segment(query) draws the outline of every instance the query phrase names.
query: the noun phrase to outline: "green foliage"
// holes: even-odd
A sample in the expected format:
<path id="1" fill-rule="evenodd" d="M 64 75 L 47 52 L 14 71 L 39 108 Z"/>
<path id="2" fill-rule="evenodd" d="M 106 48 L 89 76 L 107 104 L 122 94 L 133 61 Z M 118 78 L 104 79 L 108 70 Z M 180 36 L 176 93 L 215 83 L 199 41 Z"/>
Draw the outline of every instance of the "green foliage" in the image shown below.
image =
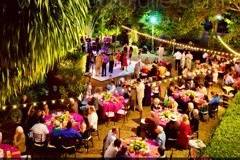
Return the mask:
<path id="1" fill-rule="evenodd" d="M 13 94 L 17 95 L 17 93 L 34 83 L 44 80 L 46 71 L 52 68 L 54 63 L 66 54 L 70 50 L 80 44 L 80 36 L 84 34 L 83 29 L 85 25 L 85 20 L 88 9 L 88 0 L 30 0 L 8 0 L 0 2 L 1 9 L 3 14 L 0 14 L 0 23 L 1 21 L 0 30 L 0 50 L 1 54 L 0 61 L 0 72 L 1 76 L 0 81 L 0 103 L 4 102 L 8 96 Z"/>
<path id="2" fill-rule="evenodd" d="M 239 142 L 240 134 L 240 130 L 239 126 L 240 122 L 240 91 L 236 96 L 235 98 L 230 104 L 219 127 L 217 128 L 213 137 L 210 143 L 207 147 L 205 151 L 205 155 L 208 155 L 209 157 L 218 158 L 236 158 L 240 156 L 240 140 Z"/>

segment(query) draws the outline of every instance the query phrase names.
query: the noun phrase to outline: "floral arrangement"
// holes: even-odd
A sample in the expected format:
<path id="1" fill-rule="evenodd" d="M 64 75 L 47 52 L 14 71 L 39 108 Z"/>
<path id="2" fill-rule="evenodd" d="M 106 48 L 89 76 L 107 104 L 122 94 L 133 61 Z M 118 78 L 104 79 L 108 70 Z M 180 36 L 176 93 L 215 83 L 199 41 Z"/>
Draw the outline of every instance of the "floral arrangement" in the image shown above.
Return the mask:
<path id="1" fill-rule="evenodd" d="M 187 90 L 185 93 L 185 95 L 190 97 L 191 96 L 195 97 L 196 96 L 196 92 L 191 90 Z"/>
<path id="2" fill-rule="evenodd" d="M 103 100 L 106 101 L 110 101 L 112 97 L 112 93 L 108 92 L 104 92 L 103 95 Z"/>
<path id="3" fill-rule="evenodd" d="M 129 152 L 133 153 L 134 152 L 139 152 L 143 154 L 146 154 L 149 150 L 147 143 L 143 140 L 134 140 L 130 143 L 129 147 L 130 145 L 129 150 Z"/>

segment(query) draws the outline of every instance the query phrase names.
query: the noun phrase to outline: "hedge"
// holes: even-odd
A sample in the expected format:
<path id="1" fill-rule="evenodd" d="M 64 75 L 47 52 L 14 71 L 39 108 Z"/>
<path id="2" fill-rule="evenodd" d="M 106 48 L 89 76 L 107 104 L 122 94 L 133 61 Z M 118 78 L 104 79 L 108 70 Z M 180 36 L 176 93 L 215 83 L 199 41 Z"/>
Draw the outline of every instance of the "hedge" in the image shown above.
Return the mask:
<path id="1" fill-rule="evenodd" d="M 209 144 L 206 148 L 204 152 L 204 155 L 206 155 L 212 158 L 236 158 L 240 157 L 240 92 L 238 93 L 237 93 L 233 101 L 231 101 L 227 110 L 220 124 L 216 130 Z"/>

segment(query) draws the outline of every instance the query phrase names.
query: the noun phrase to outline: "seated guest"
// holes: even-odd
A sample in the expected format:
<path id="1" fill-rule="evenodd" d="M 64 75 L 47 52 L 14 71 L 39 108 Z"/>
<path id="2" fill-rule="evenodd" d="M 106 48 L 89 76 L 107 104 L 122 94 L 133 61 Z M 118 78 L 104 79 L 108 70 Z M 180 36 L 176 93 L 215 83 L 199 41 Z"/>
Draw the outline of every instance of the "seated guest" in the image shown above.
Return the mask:
<path id="1" fill-rule="evenodd" d="M 115 128 L 111 128 L 113 129 L 109 131 L 107 135 L 104 139 L 103 148 L 103 152 L 104 154 L 110 144 L 115 140 L 117 139 L 118 130 Z"/>
<path id="2" fill-rule="evenodd" d="M 197 89 L 197 91 L 205 95 L 209 94 L 207 92 L 207 88 L 202 84 L 201 83 Z"/>
<path id="3" fill-rule="evenodd" d="M 175 91 L 175 83 L 174 82 L 170 82 L 169 86 L 167 90 L 167 95 L 170 96 L 168 97 L 173 96 L 173 92 Z"/>
<path id="4" fill-rule="evenodd" d="M 212 113 L 217 109 L 219 104 L 221 101 L 221 99 L 219 95 L 218 94 L 214 94 L 213 92 L 211 93 L 213 96 L 211 100 L 210 100 L 208 104 L 209 104 L 209 111 L 210 117 L 212 117 Z"/>
<path id="5" fill-rule="evenodd" d="M 176 87 L 181 90 L 184 89 L 185 89 L 186 85 L 185 87 L 185 80 L 181 79 L 179 83 Z"/>
<path id="6" fill-rule="evenodd" d="M 189 141 L 189 138 L 191 134 L 191 130 L 190 125 L 188 118 L 188 117 L 185 113 L 182 118 L 182 121 L 179 127 L 177 139 L 177 143 L 180 148 L 183 149 L 187 149 Z"/>
<path id="7" fill-rule="evenodd" d="M 153 103 L 151 106 L 151 110 L 155 112 L 158 112 L 162 110 L 162 106 L 160 104 L 160 99 L 158 98 L 154 98 Z"/>
<path id="8" fill-rule="evenodd" d="M 233 77 L 231 73 L 229 73 L 225 76 L 224 77 L 224 84 L 227 85 L 231 85 L 235 82 L 234 81 Z"/>
<path id="9" fill-rule="evenodd" d="M 193 111 L 193 115 L 190 121 L 190 125 L 192 130 L 192 133 L 194 133 L 198 131 L 199 129 L 199 113 L 198 109 L 194 109 Z"/>
<path id="10" fill-rule="evenodd" d="M 150 71 L 148 73 L 148 77 L 156 76 L 157 74 L 157 66 L 156 65 L 152 65 L 152 67 Z"/>
<path id="11" fill-rule="evenodd" d="M 188 112 L 187 112 L 190 120 L 191 120 L 193 116 L 194 104 L 191 102 L 189 102 L 188 105 Z"/>
<path id="12" fill-rule="evenodd" d="M 121 140 L 119 139 L 115 139 L 117 140 L 113 140 L 115 141 L 111 143 L 106 150 L 104 154 L 104 158 L 116 158 L 116 156 L 121 146 Z"/>
<path id="13" fill-rule="evenodd" d="M 93 105 L 92 105 L 90 106 L 89 106 L 88 110 L 88 114 L 87 119 L 88 117 L 89 129 L 90 127 L 93 131 L 96 130 L 97 130 L 98 122 L 98 116 L 95 109 Z"/>
<path id="14" fill-rule="evenodd" d="M 51 115 L 50 114 L 49 108 L 47 104 L 46 103 L 43 107 L 43 117 Z"/>
<path id="15" fill-rule="evenodd" d="M 166 137 L 166 135 L 162 127 L 161 126 L 157 126 L 157 129 L 156 127 L 155 131 L 157 134 L 156 141 L 161 148 L 164 149 L 165 149 Z"/>
<path id="16" fill-rule="evenodd" d="M 166 124 L 165 129 L 165 131 L 167 138 L 176 139 L 177 137 L 178 132 L 179 124 L 177 121 L 177 118 L 173 116 L 169 119 L 171 120 Z"/>
<path id="17" fill-rule="evenodd" d="M 50 138 L 54 139 L 60 137 L 61 137 L 61 129 L 60 125 L 61 125 L 59 121 L 57 120 L 55 120 L 54 125 L 53 132 L 52 130 L 51 137 Z"/>
<path id="18" fill-rule="evenodd" d="M 114 81 L 112 80 L 110 84 L 107 85 L 107 88 L 109 92 L 114 93 L 116 89 L 116 86 Z"/>
<path id="19" fill-rule="evenodd" d="M 116 157 L 117 160 L 121 160 L 130 158 L 130 156 L 128 152 L 127 153 L 128 149 L 126 146 L 122 146 L 120 150 L 117 152 Z"/>
<path id="20" fill-rule="evenodd" d="M 146 106 L 150 106 L 151 104 L 151 94 L 152 92 L 151 85 L 148 81 L 146 84 L 145 82 L 144 96 L 143 101 L 143 105 Z"/>
<path id="21" fill-rule="evenodd" d="M 78 105 L 77 101 L 76 101 L 72 98 L 70 98 L 70 101 L 69 106 L 70 112 L 75 113 L 79 113 L 78 110 Z"/>
<path id="22" fill-rule="evenodd" d="M 49 131 L 46 125 L 47 124 L 43 124 L 46 122 L 42 119 L 40 119 L 40 121 L 34 125 L 32 125 L 34 126 L 30 129 L 33 134 L 37 134 L 41 135 L 41 139 L 40 137 L 34 137 L 35 142 L 45 142 L 48 134 L 49 134 Z"/>
<path id="23" fill-rule="evenodd" d="M 177 111 L 178 107 L 178 103 L 173 99 L 175 98 L 169 97 L 169 103 L 168 108 L 174 111 Z"/>
<path id="24" fill-rule="evenodd" d="M 16 131 L 14 135 L 13 141 L 13 145 L 17 147 L 20 151 L 22 153 L 26 151 L 26 146 L 25 141 L 26 139 L 23 128 L 20 126 L 19 125 L 16 129 Z"/>
<path id="25" fill-rule="evenodd" d="M 72 123 L 73 122 L 69 121 L 68 120 L 66 128 L 62 130 L 61 131 L 60 135 L 62 136 L 60 137 L 67 138 L 71 138 L 82 139 L 82 137 L 80 133 L 74 129 L 72 127 Z"/>

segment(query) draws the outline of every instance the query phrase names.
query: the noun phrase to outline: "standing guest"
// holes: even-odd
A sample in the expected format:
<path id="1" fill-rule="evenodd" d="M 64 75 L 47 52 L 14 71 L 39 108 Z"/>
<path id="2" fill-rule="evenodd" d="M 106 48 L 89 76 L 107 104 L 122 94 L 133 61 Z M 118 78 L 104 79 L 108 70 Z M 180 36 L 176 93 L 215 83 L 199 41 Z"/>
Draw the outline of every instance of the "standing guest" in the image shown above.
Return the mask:
<path id="1" fill-rule="evenodd" d="M 116 57 L 116 61 L 115 65 L 119 64 L 120 63 L 121 65 L 121 54 L 120 50 L 117 50 L 116 54 L 115 55 Z"/>
<path id="2" fill-rule="evenodd" d="M 167 159 L 165 153 L 165 149 L 161 148 L 161 146 L 158 147 L 158 152 L 160 155 L 159 159 Z"/>
<path id="3" fill-rule="evenodd" d="M 21 124 L 25 124 L 27 119 L 25 118 L 27 118 L 28 110 L 30 106 L 30 101 L 28 97 L 26 96 L 28 95 L 23 95 L 22 100 L 21 98 L 20 104 L 26 105 L 24 106 L 26 107 L 22 107 L 21 112 L 22 110 L 22 117 Z"/>
<path id="4" fill-rule="evenodd" d="M 144 93 L 143 104 L 145 106 L 150 106 L 151 104 L 151 94 L 152 92 L 151 85 L 148 81 L 145 85 Z"/>
<path id="5" fill-rule="evenodd" d="M 20 126 L 19 125 L 16 129 L 13 140 L 13 145 L 17 147 L 20 151 L 22 153 L 24 153 L 26 150 L 26 145 L 25 141 L 26 139 L 23 128 Z"/>
<path id="6" fill-rule="evenodd" d="M 192 67 L 192 65 L 193 56 L 190 51 L 188 51 L 188 53 L 186 55 L 186 66 L 190 71 Z"/>
<path id="7" fill-rule="evenodd" d="M 114 57 L 113 53 L 109 55 L 109 73 L 113 74 L 111 73 L 113 73 L 114 63 Z"/>
<path id="8" fill-rule="evenodd" d="M 47 136 L 49 133 L 49 131 L 46 125 L 44 120 L 42 119 L 38 122 L 40 123 L 37 123 L 30 129 L 33 134 L 37 134 L 41 135 L 41 140 L 39 137 L 35 137 L 35 141 L 38 142 L 45 142 L 47 138 Z"/>
<path id="9" fill-rule="evenodd" d="M 94 66 L 95 62 L 95 56 L 92 52 L 88 54 L 90 55 L 90 57 L 89 70 L 90 71 L 93 73 Z"/>
<path id="10" fill-rule="evenodd" d="M 99 76 L 100 75 L 100 71 L 102 64 L 103 60 L 102 62 L 102 55 L 100 52 L 100 54 L 96 56 L 95 68 L 95 72 L 96 76 Z"/>
<path id="11" fill-rule="evenodd" d="M 185 67 L 186 57 L 185 51 L 183 51 L 181 58 L 181 63 L 180 63 L 182 71 Z"/>
<path id="12" fill-rule="evenodd" d="M 128 62 L 128 57 L 127 52 L 128 54 L 128 48 L 126 47 L 124 47 L 122 54 L 122 63 L 123 71 L 125 68 L 127 72 Z"/>
<path id="13" fill-rule="evenodd" d="M 118 131 L 117 128 L 111 128 L 113 129 L 109 131 L 107 135 L 104 139 L 103 148 L 103 155 L 111 143 L 115 141 L 117 138 Z"/>
<path id="14" fill-rule="evenodd" d="M 160 147 L 165 150 L 166 136 L 166 135 L 162 127 L 161 126 L 157 126 L 156 130 L 154 131 L 158 134 L 157 135 L 156 141 Z"/>
<path id="15" fill-rule="evenodd" d="M 193 111 L 193 115 L 191 121 L 190 119 L 190 124 L 192 132 L 193 133 L 194 133 L 198 132 L 199 128 L 199 113 L 198 109 L 194 109 Z"/>
<path id="16" fill-rule="evenodd" d="M 215 83 L 219 82 L 218 81 L 218 70 L 216 69 L 214 69 L 212 74 L 213 80 L 211 80 Z"/>
<path id="17" fill-rule="evenodd" d="M 106 76 L 106 67 L 109 60 L 108 56 L 105 54 L 103 54 L 102 57 L 102 76 Z"/>
<path id="18" fill-rule="evenodd" d="M 143 108 L 142 104 L 144 96 L 145 85 L 144 84 L 139 77 L 137 80 L 136 92 L 137 90 L 137 95 L 138 109 L 140 113 L 140 121 L 142 118 L 142 114 Z"/>
<path id="19" fill-rule="evenodd" d="M 136 85 L 134 84 L 131 86 L 130 99 L 131 103 L 130 101 L 132 107 L 133 107 L 134 112 L 137 105 L 137 96 Z"/>
<path id="20" fill-rule="evenodd" d="M 88 116 L 87 116 L 89 124 L 89 128 L 90 128 L 94 131 L 98 130 L 97 129 L 98 123 L 98 116 L 95 109 L 92 102 L 91 104 L 90 102 L 90 105 L 88 109 Z"/>
<path id="21" fill-rule="evenodd" d="M 129 53 L 128 51 L 129 54 L 128 55 L 130 63 L 129 61 L 130 65 L 131 63 L 131 59 L 133 52 L 133 48 L 132 45 L 129 49 Z"/>
<path id="22" fill-rule="evenodd" d="M 185 149 L 187 149 L 189 141 L 189 138 L 191 134 L 191 129 L 190 124 L 189 122 L 188 117 L 185 113 L 182 118 L 182 121 L 179 127 L 179 129 L 177 139 L 177 144 L 178 144 L 180 148 Z"/>
<path id="23" fill-rule="evenodd" d="M 104 158 L 116 158 L 116 156 L 121 146 L 121 140 L 119 139 L 115 139 L 117 140 L 113 140 L 115 141 L 111 143 L 108 147 L 104 154 Z"/>
<path id="24" fill-rule="evenodd" d="M 175 58 L 175 71 L 176 69 L 179 73 L 181 59 L 182 57 L 182 55 L 180 51 L 178 51 L 173 55 Z"/>
<path id="25" fill-rule="evenodd" d="M 116 157 L 117 160 L 121 160 L 130 158 L 130 156 L 128 152 L 128 148 L 126 146 L 122 146 L 120 150 L 117 152 Z"/>
<path id="26" fill-rule="evenodd" d="M 140 73 L 141 69 L 141 61 L 139 61 L 135 64 L 134 71 L 134 78 L 139 78 Z"/>
<path id="27" fill-rule="evenodd" d="M 90 53 L 87 53 L 86 66 L 86 71 L 84 72 L 88 73 L 90 69 L 91 60 L 91 56 Z"/>
<path id="28" fill-rule="evenodd" d="M 158 49 L 158 54 L 159 58 L 158 56 L 158 62 L 162 61 L 163 59 L 164 51 L 164 47 L 162 47 L 161 43 Z"/>
<path id="29" fill-rule="evenodd" d="M 207 52 L 205 52 L 202 57 L 203 59 L 203 63 L 207 63 L 208 61 L 209 56 Z"/>

